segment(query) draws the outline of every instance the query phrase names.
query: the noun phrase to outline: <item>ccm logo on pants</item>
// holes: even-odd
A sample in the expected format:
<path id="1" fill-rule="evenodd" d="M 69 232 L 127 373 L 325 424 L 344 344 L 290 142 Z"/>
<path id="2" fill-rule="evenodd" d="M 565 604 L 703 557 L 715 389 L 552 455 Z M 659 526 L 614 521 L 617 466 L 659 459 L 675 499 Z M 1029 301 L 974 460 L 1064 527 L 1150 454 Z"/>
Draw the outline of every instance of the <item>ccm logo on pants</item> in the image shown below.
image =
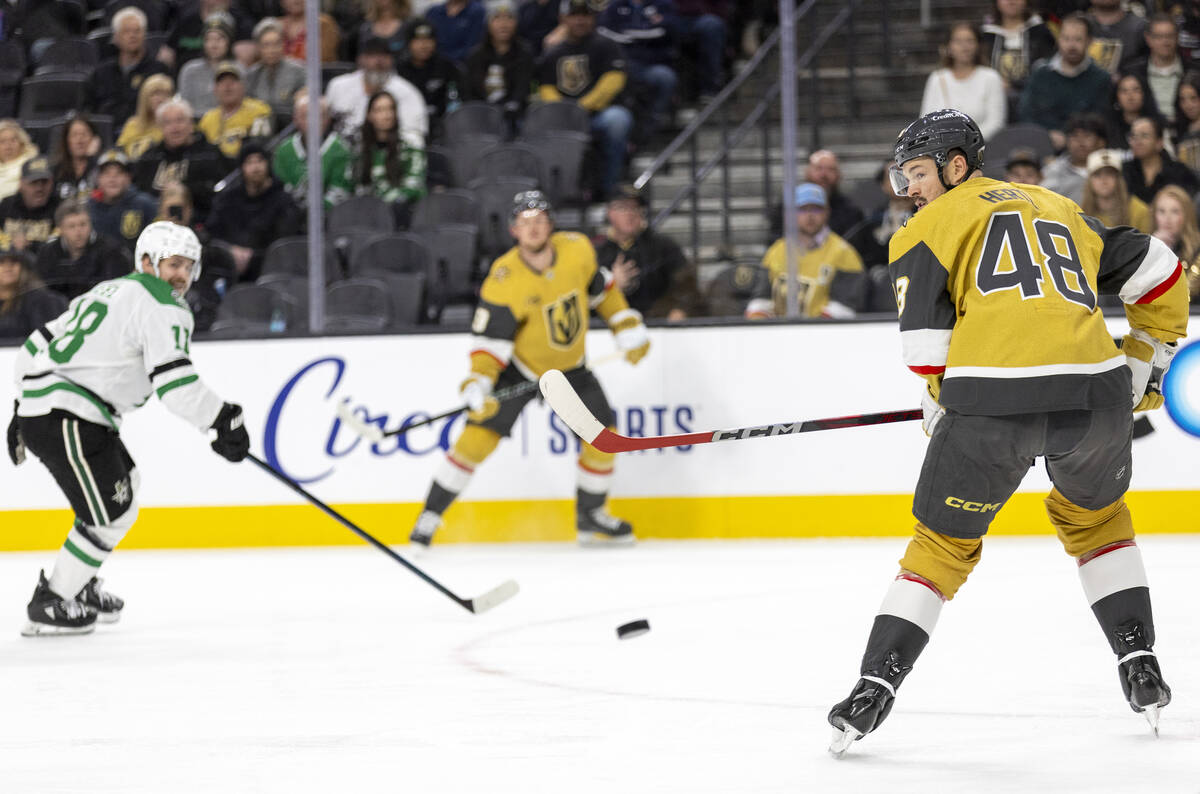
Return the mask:
<path id="1" fill-rule="evenodd" d="M 970 512 L 993 512 L 998 510 L 1002 503 L 986 503 L 971 501 L 965 501 L 956 497 L 951 496 L 946 498 L 945 504 L 951 508 L 960 509 Z"/>

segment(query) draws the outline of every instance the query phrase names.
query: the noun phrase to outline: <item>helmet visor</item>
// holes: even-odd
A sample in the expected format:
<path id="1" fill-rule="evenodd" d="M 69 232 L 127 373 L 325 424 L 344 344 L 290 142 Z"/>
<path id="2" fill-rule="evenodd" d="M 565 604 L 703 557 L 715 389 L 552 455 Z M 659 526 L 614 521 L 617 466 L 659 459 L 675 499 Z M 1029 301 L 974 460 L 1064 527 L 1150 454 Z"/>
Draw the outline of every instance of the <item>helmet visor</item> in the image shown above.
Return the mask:
<path id="1" fill-rule="evenodd" d="M 909 181 L 899 166 L 891 166 L 889 170 L 889 177 L 892 189 L 895 195 L 901 197 L 908 197 L 908 191 Z"/>

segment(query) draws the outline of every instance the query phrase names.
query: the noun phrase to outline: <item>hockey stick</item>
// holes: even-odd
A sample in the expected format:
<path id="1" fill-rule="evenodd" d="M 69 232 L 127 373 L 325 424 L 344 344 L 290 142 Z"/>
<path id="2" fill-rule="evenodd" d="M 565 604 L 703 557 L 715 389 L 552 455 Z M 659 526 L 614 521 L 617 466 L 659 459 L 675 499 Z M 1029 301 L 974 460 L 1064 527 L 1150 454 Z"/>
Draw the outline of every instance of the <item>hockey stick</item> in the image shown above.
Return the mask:
<path id="1" fill-rule="evenodd" d="M 365 421 L 354 413 L 348 402 L 342 401 L 335 409 L 338 418 L 359 436 L 373 443 L 378 443 L 386 438 L 403 434 L 413 429 L 424 426 L 469 410 L 469 406 L 463 405 L 412 424 L 407 424 L 392 430 L 385 431 L 377 425 Z M 536 389 L 539 383 L 533 381 L 526 381 L 498 391 L 491 395 L 501 402 L 527 393 Z M 623 356 L 624 352 L 619 350 L 600 357 L 587 366 L 591 367 L 602 365 Z"/>
<path id="2" fill-rule="evenodd" d="M 541 391 L 551 407 L 580 438 L 602 452 L 613 453 L 701 444 L 710 442 L 746 439 L 914 420 L 922 419 L 922 410 L 914 409 L 838 417 L 752 427 L 675 435 L 632 438 L 611 432 L 589 411 L 561 371 L 549 369 L 540 379 Z"/>
<path id="3" fill-rule="evenodd" d="M 518 593 L 518 584 L 513 580 L 508 580 L 479 596 L 469 599 L 460 597 L 376 538 L 324 503 L 293 480 L 253 454 L 249 454 L 247 458 L 357 535 L 404 566 L 423 580 L 470 612 L 480 614 L 510 599 Z"/>

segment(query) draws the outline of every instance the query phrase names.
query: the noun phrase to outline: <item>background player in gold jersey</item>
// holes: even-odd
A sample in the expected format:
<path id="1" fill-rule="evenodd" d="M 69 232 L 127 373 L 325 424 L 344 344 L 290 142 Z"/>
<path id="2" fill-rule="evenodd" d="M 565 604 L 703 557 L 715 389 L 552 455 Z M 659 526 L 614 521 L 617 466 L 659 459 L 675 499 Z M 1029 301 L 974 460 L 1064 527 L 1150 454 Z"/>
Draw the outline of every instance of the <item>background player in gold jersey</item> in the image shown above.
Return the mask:
<path id="1" fill-rule="evenodd" d="M 562 369 L 591 412 L 612 429 L 616 427 L 614 414 L 597 379 L 585 366 L 585 339 L 591 310 L 606 320 L 627 360 L 635 364 L 647 354 L 650 342 L 640 314 L 630 308 L 608 271 L 598 267 L 594 248 L 584 235 L 554 231 L 551 205 L 540 191 L 527 191 L 515 195 L 510 230 L 517 245 L 495 261 L 481 289 L 480 302 L 473 321 L 474 346 L 470 356 L 470 373 L 459 389 L 470 410 L 466 427 L 435 474 L 427 499 L 409 540 L 426 547 L 441 524 L 441 516 L 466 485 L 475 470 L 505 437 L 536 390 L 499 402 L 491 392 L 538 379 L 548 369 Z M 631 525 L 607 513 L 605 506 L 615 456 L 583 444 L 578 460 L 577 481 L 577 530 L 580 543 L 632 543 Z"/>
<path id="2" fill-rule="evenodd" d="M 1086 597 L 1115 655 L 1124 695 L 1135 712 L 1144 713 L 1157 733 L 1158 710 L 1171 700 L 1153 651 L 1154 628 L 1146 576 L 1124 496 L 1131 477 L 1132 412 L 1162 406 L 1159 384 L 1187 324 L 1187 294 L 1179 261 L 1163 243 L 1127 227 L 1109 228 L 1082 213 L 1073 201 L 1034 185 L 1015 185 L 980 176 L 984 140 L 973 120 L 958 111 L 942 110 L 921 117 L 899 134 L 893 185 L 914 200 L 919 211 L 890 240 L 890 270 L 896 294 L 905 364 L 924 379 L 925 430 L 931 437 L 913 501 L 917 528 L 872 627 L 855 689 L 828 714 L 836 733 L 830 749 L 839 755 L 855 740 L 875 729 L 889 713 L 898 688 L 928 641 L 944 602 L 952 598 L 980 558 L 982 535 L 1039 456 L 1055 486 L 1045 500 L 1049 517 L 1069 555 L 1075 558 Z M 1120 295 L 1132 330 L 1117 349 L 1096 304 L 1099 293 Z M 1002 662 L 1039 666 L 1040 650 L 1012 644 Z"/>

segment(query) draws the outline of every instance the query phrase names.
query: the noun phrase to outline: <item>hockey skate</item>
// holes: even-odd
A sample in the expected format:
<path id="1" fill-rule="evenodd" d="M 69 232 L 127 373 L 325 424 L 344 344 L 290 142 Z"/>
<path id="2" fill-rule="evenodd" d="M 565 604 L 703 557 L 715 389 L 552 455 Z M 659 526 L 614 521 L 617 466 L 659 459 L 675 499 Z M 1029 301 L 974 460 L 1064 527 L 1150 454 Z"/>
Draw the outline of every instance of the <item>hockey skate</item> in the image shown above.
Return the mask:
<path id="1" fill-rule="evenodd" d="M 903 664 L 896 650 L 887 651 L 881 666 L 864 672 L 849 696 L 831 709 L 827 719 L 834 729 L 829 751 L 836 757 L 841 757 L 853 742 L 873 731 L 886 719 L 893 705 L 897 688 L 911 669 L 911 665 Z"/>
<path id="2" fill-rule="evenodd" d="M 442 520 L 440 515 L 426 509 L 419 516 L 410 534 L 409 541 L 414 547 L 423 548 L 428 548 L 436 531 L 440 528 Z"/>
<path id="3" fill-rule="evenodd" d="M 34 636 L 56 634 L 82 634 L 94 631 L 97 615 L 95 611 L 76 598 L 64 599 L 51 590 L 43 571 L 39 573 L 39 581 L 32 598 L 27 607 L 29 621 L 21 633 L 25 636 Z"/>
<path id="4" fill-rule="evenodd" d="M 101 587 L 103 580 L 94 576 L 85 586 L 76 599 L 97 613 L 96 621 L 100 623 L 115 623 L 119 621 L 124 604 L 123 599 L 103 590 Z"/>
<path id="5" fill-rule="evenodd" d="M 634 541 L 633 531 L 630 523 L 611 515 L 602 506 L 586 511 L 577 510 L 577 538 L 581 546 L 617 546 L 632 545 Z"/>
<path id="6" fill-rule="evenodd" d="M 1163 679 L 1156 657 L 1146 640 L 1142 624 L 1136 621 L 1124 624 L 1115 630 L 1116 644 L 1119 651 L 1118 670 L 1123 692 L 1133 711 L 1143 714 L 1157 737 L 1160 710 L 1171 702 L 1171 691 Z"/>

